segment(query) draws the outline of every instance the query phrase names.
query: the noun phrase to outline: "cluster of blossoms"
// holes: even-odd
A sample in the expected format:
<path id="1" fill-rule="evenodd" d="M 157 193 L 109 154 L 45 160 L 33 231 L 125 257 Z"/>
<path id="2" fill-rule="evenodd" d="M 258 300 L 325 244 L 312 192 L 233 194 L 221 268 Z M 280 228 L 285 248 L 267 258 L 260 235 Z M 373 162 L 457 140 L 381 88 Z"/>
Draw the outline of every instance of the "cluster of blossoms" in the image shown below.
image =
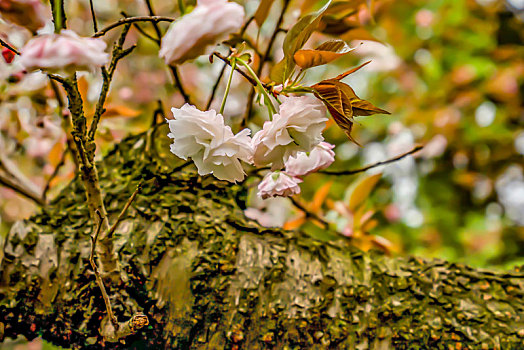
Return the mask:
<path id="1" fill-rule="evenodd" d="M 325 107 L 313 96 L 301 96 L 299 97 L 284 97 L 278 114 L 273 115 L 273 120 L 265 122 L 263 128 L 250 138 L 251 130 L 245 129 L 234 135 L 229 126 L 225 125 L 223 116 L 212 110 L 203 112 L 187 104 L 180 108 L 172 108 L 174 119 L 168 120 L 171 133 L 167 136 L 173 139 L 170 151 L 182 159 L 190 158 L 194 161 L 200 175 L 211 174 L 220 179 L 234 182 L 244 180 L 245 174 L 240 161 L 257 166 L 271 166 L 272 171 L 267 174 L 259 184 L 259 196 L 266 198 L 277 196 L 290 196 L 300 192 L 301 177 L 329 166 L 334 160 L 333 145 L 323 142 L 322 131 L 326 124 Z"/>

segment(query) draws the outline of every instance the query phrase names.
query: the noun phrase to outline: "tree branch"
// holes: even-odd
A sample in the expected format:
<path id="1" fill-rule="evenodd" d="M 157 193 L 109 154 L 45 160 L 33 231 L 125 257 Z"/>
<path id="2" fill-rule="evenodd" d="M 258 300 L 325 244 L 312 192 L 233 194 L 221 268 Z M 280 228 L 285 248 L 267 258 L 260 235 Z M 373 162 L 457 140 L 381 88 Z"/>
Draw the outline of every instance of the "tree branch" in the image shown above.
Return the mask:
<path id="1" fill-rule="evenodd" d="M 289 198 L 294 206 L 303 212 L 304 212 L 305 216 L 318 221 L 323 224 L 326 229 L 329 225 L 329 223 L 320 217 L 316 214 L 310 211 L 306 208 L 294 198 L 293 197 L 289 197 Z"/>
<path id="2" fill-rule="evenodd" d="M 323 174 L 332 175 L 351 175 L 367 171 L 367 170 L 383 165 L 395 162 L 404 158 L 421 150 L 424 146 L 417 146 L 409 151 L 394 158 L 384 161 L 378 162 L 362 168 L 358 169 L 351 170 L 333 171 L 324 170 L 318 172 Z"/>
<path id="3" fill-rule="evenodd" d="M 0 38 L 0 45 L 4 46 L 5 47 L 17 55 L 20 55 L 20 52 L 12 46 L 10 45 L 6 42 Z"/>
<path id="4" fill-rule="evenodd" d="M 34 193 L 17 182 L 7 177 L 0 173 L 0 184 L 6 187 L 11 189 L 17 193 L 31 200 L 40 206 L 46 206 L 46 200 Z"/>
<path id="5" fill-rule="evenodd" d="M 93 37 L 99 37 L 104 35 L 111 30 L 125 24 L 139 22 L 151 22 L 155 24 L 159 22 L 172 22 L 176 19 L 170 17 L 162 16 L 138 16 L 136 17 L 129 17 L 121 19 L 105 27 L 99 31 L 94 34 Z"/>

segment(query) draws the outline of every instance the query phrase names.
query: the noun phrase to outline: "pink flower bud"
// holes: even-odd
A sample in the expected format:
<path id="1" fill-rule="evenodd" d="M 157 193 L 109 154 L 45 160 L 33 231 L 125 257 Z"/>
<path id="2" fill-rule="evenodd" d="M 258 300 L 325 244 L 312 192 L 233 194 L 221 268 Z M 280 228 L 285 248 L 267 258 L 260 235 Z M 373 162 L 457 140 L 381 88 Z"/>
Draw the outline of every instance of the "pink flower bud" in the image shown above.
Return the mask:
<path id="1" fill-rule="evenodd" d="M 169 29 L 162 39 L 159 54 L 160 57 L 164 58 L 167 64 L 180 64 L 204 54 L 212 52 L 210 46 L 214 46 L 220 41 L 226 38 L 230 34 L 239 30 L 243 24 L 244 11 L 243 7 L 235 3 L 224 0 L 199 0 L 197 5 L 193 11 L 185 15 L 178 20 L 172 23 Z"/>
<path id="2" fill-rule="evenodd" d="M 277 171 L 269 173 L 265 176 L 258 186 L 258 194 L 262 199 L 266 199 L 271 197 L 282 196 L 286 197 L 294 195 L 300 193 L 300 188 L 298 184 L 302 182 L 302 180 L 298 178 L 290 176 L 282 172 Z"/>
<path id="3" fill-rule="evenodd" d="M 62 30 L 60 34 L 48 34 L 36 36 L 32 39 L 22 48 L 21 53 L 20 62 L 28 71 L 40 69 L 55 73 L 62 73 L 69 74 L 81 70 L 93 70 L 97 67 L 105 65 L 109 60 L 109 54 L 104 52 L 107 45 L 102 39 L 81 37 L 71 30 Z"/>
<path id="4" fill-rule="evenodd" d="M 292 176 L 304 176 L 311 173 L 329 167 L 334 161 L 335 154 L 332 150 L 335 146 L 326 142 L 322 142 L 314 147 L 312 151 L 308 153 L 304 152 L 300 152 L 294 157 L 290 157 L 285 164 L 285 172 Z"/>
<path id="5" fill-rule="evenodd" d="M 51 18 L 51 10 L 39 0 L 0 0 L 0 12 L 3 18 L 13 23 L 26 28 L 33 32 L 45 25 L 46 21 Z"/>

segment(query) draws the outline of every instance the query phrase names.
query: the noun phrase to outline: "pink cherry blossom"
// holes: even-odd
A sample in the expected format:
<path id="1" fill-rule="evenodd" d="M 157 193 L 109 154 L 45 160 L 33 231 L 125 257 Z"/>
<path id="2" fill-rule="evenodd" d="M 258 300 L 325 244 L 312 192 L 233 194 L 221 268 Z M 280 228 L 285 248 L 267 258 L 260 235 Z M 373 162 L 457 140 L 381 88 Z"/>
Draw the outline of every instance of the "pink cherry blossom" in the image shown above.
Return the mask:
<path id="1" fill-rule="evenodd" d="M 243 7 L 235 3 L 224 0 L 199 0 L 197 5 L 193 11 L 185 15 L 178 20 L 172 23 L 169 29 L 162 39 L 159 54 L 160 57 L 164 58 L 167 64 L 180 64 L 204 54 L 211 52 L 213 46 L 225 38 L 230 34 L 239 30 L 243 23 L 244 11 Z"/>
<path id="2" fill-rule="evenodd" d="M 298 178 L 290 176 L 279 171 L 268 173 L 263 179 L 258 186 L 258 195 L 263 199 L 279 196 L 288 197 L 300 193 L 300 188 L 298 184 L 302 182 L 302 180 Z"/>
<path id="3" fill-rule="evenodd" d="M 304 152 L 298 152 L 297 155 L 288 159 L 285 164 L 285 172 L 292 176 L 304 176 L 306 175 L 328 167 L 335 161 L 335 154 L 332 150 L 335 146 L 326 142 L 322 142 L 314 147 L 312 151 L 308 153 Z"/>
<path id="4" fill-rule="evenodd" d="M 248 161 L 252 156 L 250 129 L 245 129 L 234 135 L 230 127 L 225 125 L 223 116 L 214 110 L 202 111 L 191 105 L 186 104 L 180 108 L 172 108 L 174 120 L 168 120 L 170 132 L 168 136 L 174 139 L 170 149 L 172 153 L 183 159 L 191 158 L 194 162 L 200 175 L 212 174 L 219 179 L 234 182 L 243 180 L 246 175 L 239 160 Z"/>
<path id="5" fill-rule="evenodd" d="M 322 132 L 327 122 L 325 107 L 319 100 L 311 96 L 301 96 L 299 97 L 282 97 L 283 103 L 280 105 L 279 114 L 275 114 L 272 121 L 266 121 L 263 126 L 263 129 L 256 133 L 253 138 L 254 158 L 254 164 L 258 166 L 271 165 L 272 170 L 281 169 L 289 157 L 294 156 L 299 152 L 309 152 L 319 143 L 323 141 Z"/>
<path id="6" fill-rule="evenodd" d="M 45 6 L 41 0 L 0 0 L 0 12 L 2 17 L 8 21 L 26 28 L 33 32 L 45 25 L 46 21 L 50 20 L 51 14 L 49 7 Z"/>
<path id="7" fill-rule="evenodd" d="M 21 50 L 20 64 L 28 71 L 41 69 L 51 72 L 69 74 L 79 70 L 93 70 L 97 67 L 105 65 L 109 60 L 109 55 L 104 51 L 107 45 L 102 39 L 81 37 L 71 30 L 63 30 L 58 34 L 48 34 L 36 36 L 27 43 Z"/>

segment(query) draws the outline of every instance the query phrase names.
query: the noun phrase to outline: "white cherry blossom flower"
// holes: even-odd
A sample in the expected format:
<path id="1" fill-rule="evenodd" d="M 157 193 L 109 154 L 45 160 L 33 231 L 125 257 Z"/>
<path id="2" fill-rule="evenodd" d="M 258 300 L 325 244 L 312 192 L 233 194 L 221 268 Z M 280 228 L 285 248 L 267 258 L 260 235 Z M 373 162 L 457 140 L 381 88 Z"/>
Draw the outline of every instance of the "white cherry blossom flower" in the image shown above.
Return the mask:
<path id="1" fill-rule="evenodd" d="M 300 188 L 298 184 L 303 181 L 299 178 L 290 176 L 279 171 L 268 173 L 263 179 L 258 186 L 258 195 L 263 199 L 279 196 L 288 197 L 300 193 Z"/>
<path id="2" fill-rule="evenodd" d="M 315 146 L 311 152 L 298 152 L 296 156 L 289 158 L 285 163 L 285 172 L 292 176 L 304 176 L 306 175 L 328 167 L 335 161 L 335 154 L 332 150 L 335 146 L 326 142 L 322 142 Z"/>
<path id="3" fill-rule="evenodd" d="M 71 30 L 63 30 L 58 34 L 46 34 L 37 36 L 27 42 L 27 44 L 21 49 L 20 63 L 26 70 L 30 71 L 40 69 L 55 73 L 62 73 L 69 74 L 76 71 L 87 70 L 93 71 L 98 67 L 105 65 L 109 60 L 109 55 L 104 51 L 107 45 L 102 39 L 94 38 L 81 37 Z"/>
<path id="4" fill-rule="evenodd" d="M 193 11 L 183 16 L 178 20 L 172 23 L 169 29 L 163 37 L 161 43 L 161 48 L 159 52 L 159 56 L 165 59 L 166 64 L 180 64 L 188 60 L 194 59 L 201 55 L 212 52 L 212 47 L 232 33 L 237 32 L 241 27 L 243 22 L 244 12 L 243 7 L 238 4 L 224 0 L 198 0 L 197 5 Z"/>
<path id="5" fill-rule="evenodd" d="M 253 160 L 255 165 L 260 166 L 271 165 L 272 170 L 281 169 L 288 158 L 295 155 L 300 151 L 309 152 L 319 143 L 323 141 L 322 132 L 327 122 L 325 107 L 320 101 L 311 96 L 302 96 L 298 97 L 282 97 L 283 102 L 280 106 L 279 113 L 274 115 L 272 121 L 266 121 L 263 126 L 263 129 L 256 133 L 253 138 L 254 155 Z"/>
<path id="6" fill-rule="evenodd" d="M 186 104 L 180 108 L 172 108 L 174 119 L 168 120 L 170 132 L 168 136 L 174 140 L 170 148 L 172 153 L 185 160 L 191 158 L 194 162 L 200 175 L 212 174 L 219 179 L 234 182 L 243 180 L 246 175 L 239 160 L 248 162 L 252 155 L 250 129 L 245 129 L 234 135 L 230 127 L 225 125 L 223 116 L 214 110 L 202 111 L 191 105 Z"/>

